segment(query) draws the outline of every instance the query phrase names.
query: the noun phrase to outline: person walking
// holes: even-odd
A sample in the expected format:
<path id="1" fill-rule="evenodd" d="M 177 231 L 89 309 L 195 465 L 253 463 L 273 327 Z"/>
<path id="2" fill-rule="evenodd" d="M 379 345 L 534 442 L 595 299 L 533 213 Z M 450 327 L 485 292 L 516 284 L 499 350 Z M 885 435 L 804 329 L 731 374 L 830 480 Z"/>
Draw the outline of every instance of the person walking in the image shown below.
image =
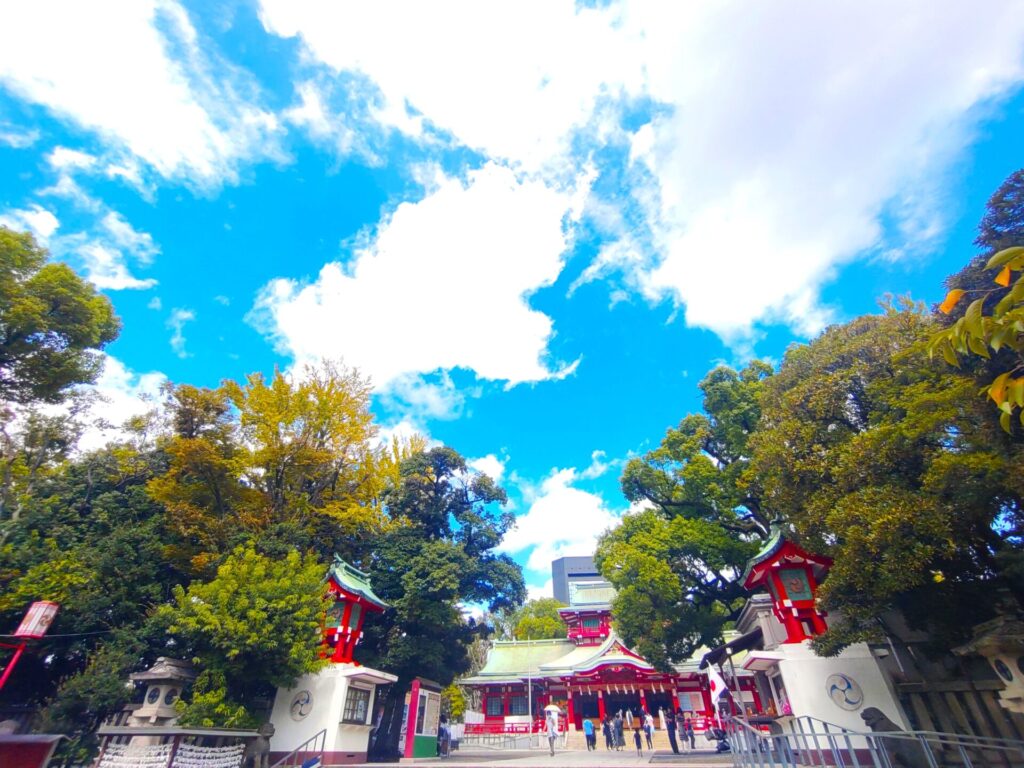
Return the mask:
<path id="1" fill-rule="evenodd" d="M 602 729 L 606 743 L 606 749 L 610 751 L 613 747 L 613 734 L 610 716 L 606 716 L 603 722 Z"/>
<path id="2" fill-rule="evenodd" d="M 553 757 L 555 753 L 555 741 L 558 736 L 558 724 L 556 716 L 553 712 L 549 712 L 547 716 L 546 727 L 546 733 L 549 743 L 550 753 Z"/>
<path id="3" fill-rule="evenodd" d="M 693 720 L 687 715 L 684 720 L 684 740 L 689 742 L 690 749 L 695 751 L 695 732 Z"/>
<path id="4" fill-rule="evenodd" d="M 653 752 L 653 741 L 654 721 L 653 717 L 649 711 L 644 711 L 643 728 L 648 750 Z"/>
<path id="5" fill-rule="evenodd" d="M 670 708 L 665 715 L 665 721 L 667 734 L 673 754 L 680 754 L 677 738 L 677 722 L 675 712 Z"/>
<path id="6" fill-rule="evenodd" d="M 614 741 L 616 749 L 616 751 L 620 751 L 625 746 L 624 733 L 624 723 L 621 710 L 616 714 L 613 724 Z"/>
<path id="7" fill-rule="evenodd" d="M 642 745 L 640 732 L 641 730 L 638 723 L 634 729 L 634 741 L 638 756 L 642 757 Z"/>
<path id="8" fill-rule="evenodd" d="M 584 719 L 583 724 L 583 728 L 588 751 L 592 751 L 596 750 L 596 736 L 593 723 L 588 719 Z"/>

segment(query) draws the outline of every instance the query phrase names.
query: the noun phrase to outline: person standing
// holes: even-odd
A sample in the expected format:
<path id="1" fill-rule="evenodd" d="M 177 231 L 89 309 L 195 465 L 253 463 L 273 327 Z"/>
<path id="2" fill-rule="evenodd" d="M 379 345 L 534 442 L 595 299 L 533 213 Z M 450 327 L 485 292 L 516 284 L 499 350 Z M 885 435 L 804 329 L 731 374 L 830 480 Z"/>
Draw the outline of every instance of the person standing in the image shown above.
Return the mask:
<path id="1" fill-rule="evenodd" d="M 583 728 L 586 740 L 588 751 L 596 750 L 596 737 L 593 723 L 588 719 L 584 719 L 583 724 Z"/>
<path id="2" fill-rule="evenodd" d="M 644 711 L 643 728 L 646 740 L 648 750 L 653 752 L 653 741 L 654 721 L 653 717 L 649 711 Z"/>
<path id="3" fill-rule="evenodd" d="M 613 729 L 615 746 L 617 751 L 621 751 L 625 744 L 624 735 L 624 723 L 621 711 L 616 713 L 613 723 Z"/>
<path id="4" fill-rule="evenodd" d="M 546 727 L 546 733 L 549 743 L 550 753 L 553 757 L 555 753 L 555 741 L 558 736 L 558 724 L 557 719 L 553 712 L 549 712 L 547 716 Z"/>
<path id="5" fill-rule="evenodd" d="M 640 731 L 640 727 L 638 723 L 634 730 L 634 741 L 638 756 L 642 757 L 642 745 Z"/>
<path id="6" fill-rule="evenodd" d="M 606 716 L 603 722 L 602 729 L 606 743 L 606 749 L 610 751 L 613 746 L 613 734 L 610 716 Z"/>
<path id="7" fill-rule="evenodd" d="M 670 708 L 665 715 L 665 721 L 667 734 L 673 754 L 680 754 L 677 739 L 677 722 L 675 712 Z"/>
<path id="8" fill-rule="evenodd" d="M 695 732 L 693 720 L 688 716 L 686 716 L 684 722 L 684 739 L 689 742 L 690 749 L 695 751 Z"/>

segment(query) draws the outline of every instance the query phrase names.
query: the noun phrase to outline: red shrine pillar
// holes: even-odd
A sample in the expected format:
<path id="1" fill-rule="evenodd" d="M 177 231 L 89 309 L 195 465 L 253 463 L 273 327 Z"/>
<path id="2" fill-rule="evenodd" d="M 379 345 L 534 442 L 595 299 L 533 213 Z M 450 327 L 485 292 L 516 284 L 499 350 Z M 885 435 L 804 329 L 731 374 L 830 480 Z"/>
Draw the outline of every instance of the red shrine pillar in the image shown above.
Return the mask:
<path id="1" fill-rule="evenodd" d="M 647 702 L 644 688 L 640 688 L 639 691 L 640 700 L 640 704 L 642 712 L 646 714 L 648 710 Z"/>
<path id="2" fill-rule="evenodd" d="M 569 687 L 567 695 L 567 731 L 575 731 L 575 716 L 572 692 L 571 687 Z"/>
<path id="3" fill-rule="evenodd" d="M 598 704 L 599 717 L 602 722 L 606 719 L 606 712 L 604 696 L 604 692 L 600 690 L 597 692 Z"/>

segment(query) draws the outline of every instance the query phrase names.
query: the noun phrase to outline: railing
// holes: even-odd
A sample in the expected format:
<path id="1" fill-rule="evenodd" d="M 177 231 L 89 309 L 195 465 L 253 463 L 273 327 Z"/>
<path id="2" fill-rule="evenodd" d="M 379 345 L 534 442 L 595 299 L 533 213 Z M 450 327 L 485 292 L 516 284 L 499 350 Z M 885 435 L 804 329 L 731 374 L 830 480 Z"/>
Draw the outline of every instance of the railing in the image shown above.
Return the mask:
<path id="1" fill-rule="evenodd" d="M 322 765 L 326 742 L 326 728 L 311 737 L 272 765 L 271 768 L 283 768 L 287 767 L 306 768 L 315 768 Z"/>
<path id="2" fill-rule="evenodd" d="M 1024 768 L 1024 741 L 991 738 L 927 731 L 901 731 L 887 732 L 853 731 L 812 717 L 800 717 L 788 722 L 788 731 L 779 728 L 774 732 L 766 733 L 740 718 L 726 719 L 722 732 L 736 768 L 796 768 L 803 766 L 846 768 Z"/>
<path id="3" fill-rule="evenodd" d="M 464 735 L 477 735 L 486 734 L 490 735 L 507 734 L 534 734 L 546 732 L 546 720 L 542 718 L 535 718 L 532 724 L 528 722 L 510 722 L 497 721 L 477 723 L 465 723 Z M 565 717 L 560 717 L 558 723 L 560 733 L 567 732 L 568 726 Z"/>

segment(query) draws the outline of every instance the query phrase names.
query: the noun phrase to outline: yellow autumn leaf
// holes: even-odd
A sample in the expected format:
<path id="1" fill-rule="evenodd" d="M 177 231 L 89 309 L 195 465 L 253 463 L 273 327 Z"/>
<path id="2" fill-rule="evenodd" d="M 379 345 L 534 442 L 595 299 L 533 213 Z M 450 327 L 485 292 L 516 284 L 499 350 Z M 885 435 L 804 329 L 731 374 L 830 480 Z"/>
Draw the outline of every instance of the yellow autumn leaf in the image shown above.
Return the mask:
<path id="1" fill-rule="evenodd" d="M 1007 372 L 1000 375 L 993 381 L 989 388 L 989 397 L 999 406 L 1007 400 L 1007 383 L 1011 375 Z"/>
<path id="2" fill-rule="evenodd" d="M 1010 283 L 1012 275 L 1012 271 L 1008 265 L 1000 271 L 994 281 L 995 283 L 1004 287 L 1008 287 Z"/>
<path id="3" fill-rule="evenodd" d="M 949 292 L 944 300 L 939 307 L 940 311 L 945 314 L 949 314 L 959 301 L 961 297 L 965 294 L 965 291 L 961 289 L 954 289 Z"/>

